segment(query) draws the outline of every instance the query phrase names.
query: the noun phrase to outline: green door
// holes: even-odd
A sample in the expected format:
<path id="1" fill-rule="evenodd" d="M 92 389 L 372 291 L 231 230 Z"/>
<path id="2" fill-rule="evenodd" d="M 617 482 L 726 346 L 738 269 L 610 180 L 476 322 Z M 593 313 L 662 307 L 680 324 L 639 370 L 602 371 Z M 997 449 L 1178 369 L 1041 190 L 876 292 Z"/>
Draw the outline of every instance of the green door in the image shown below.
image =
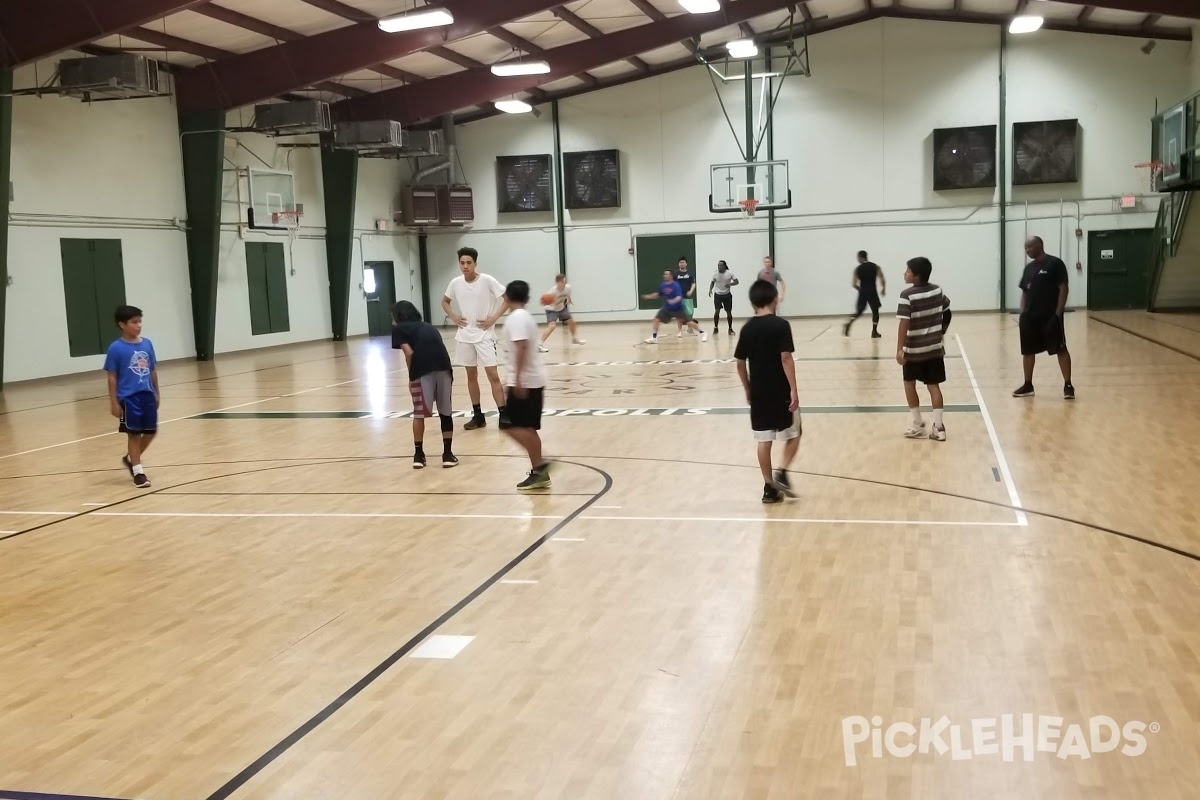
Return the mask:
<path id="1" fill-rule="evenodd" d="M 284 248 L 281 243 L 267 242 L 246 242 L 246 257 L 247 279 L 252 335 L 286 332 L 290 330 L 290 323 L 287 288 L 287 272 Z"/>
<path id="2" fill-rule="evenodd" d="M 661 307 L 661 301 L 643 299 L 643 295 L 656 292 L 661 282 L 661 277 L 664 270 L 676 271 L 679 259 L 683 257 L 688 260 L 690 273 L 697 274 L 695 235 L 656 235 L 654 236 L 638 236 L 635 241 L 639 304 L 639 309 L 656 309 Z"/>
<path id="3" fill-rule="evenodd" d="M 394 264 L 390 261 L 364 262 L 363 279 L 363 289 L 367 305 L 368 332 L 371 337 L 391 335 L 391 311 L 396 303 Z"/>
<path id="4" fill-rule="evenodd" d="M 1125 230 L 1090 231 L 1088 243 L 1088 307 L 1094 310 L 1144 308 L 1148 306 L 1150 262 L 1152 257 L 1154 229 L 1123 229 Z"/>
<path id="5" fill-rule="evenodd" d="M 287 280 L 287 267 L 283 243 L 264 242 L 264 257 L 272 333 L 290 332 L 290 319 Z"/>
<path id="6" fill-rule="evenodd" d="M 67 319 L 69 351 L 72 358 L 104 354 L 108 345 L 118 334 L 114 319 L 115 308 L 126 303 L 120 240 L 60 239 L 65 307 Z"/>

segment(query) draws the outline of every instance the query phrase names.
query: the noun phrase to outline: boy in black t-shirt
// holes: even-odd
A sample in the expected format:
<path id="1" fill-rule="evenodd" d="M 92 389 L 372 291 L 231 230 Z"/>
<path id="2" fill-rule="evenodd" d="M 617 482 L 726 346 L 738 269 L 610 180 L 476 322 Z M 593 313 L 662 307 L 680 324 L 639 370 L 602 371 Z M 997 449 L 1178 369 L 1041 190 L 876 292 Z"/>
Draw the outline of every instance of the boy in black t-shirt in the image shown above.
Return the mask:
<path id="1" fill-rule="evenodd" d="M 458 459 L 452 452 L 453 425 L 452 394 L 453 377 L 451 360 L 440 333 L 430 324 L 422 321 L 421 314 L 411 302 L 401 301 L 394 306 L 393 320 L 392 347 L 403 351 L 408 371 L 410 391 L 413 403 L 412 424 L 415 447 L 413 469 L 423 469 L 426 465 L 426 457 L 423 450 L 423 440 L 426 419 L 432 416 L 432 406 L 436 404 L 444 443 L 442 462 L 444 469 L 458 465 Z"/>
<path id="2" fill-rule="evenodd" d="M 742 328 L 735 351 L 738 374 L 745 389 L 750 408 L 751 426 L 758 444 L 757 451 L 760 468 L 764 481 L 763 503 L 778 503 L 787 497 L 796 497 L 786 471 L 797 454 L 802 433 L 795 368 L 793 357 L 794 348 L 790 323 L 774 314 L 780 297 L 773 283 L 759 279 L 751 286 L 748 296 L 756 314 Z M 774 473 L 772 467 L 772 447 L 775 440 L 785 441 L 782 467 Z"/>
<path id="3" fill-rule="evenodd" d="M 1021 350 L 1023 358 L 1024 384 L 1012 393 L 1014 397 L 1030 397 L 1034 395 L 1033 376 L 1036 354 L 1043 352 L 1057 356 L 1064 381 L 1064 399 L 1075 400 L 1075 390 L 1072 383 L 1072 361 L 1066 345 L 1063 317 L 1069 292 L 1069 278 L 1066 266 L 1060 259 L 1045 253 L 1043 240 L 1035 235 L 1025 242 L 1025 252 L 1031 260 L 1026 266 L 1021 281 L 1022 290 L 1019 322 Z"/>

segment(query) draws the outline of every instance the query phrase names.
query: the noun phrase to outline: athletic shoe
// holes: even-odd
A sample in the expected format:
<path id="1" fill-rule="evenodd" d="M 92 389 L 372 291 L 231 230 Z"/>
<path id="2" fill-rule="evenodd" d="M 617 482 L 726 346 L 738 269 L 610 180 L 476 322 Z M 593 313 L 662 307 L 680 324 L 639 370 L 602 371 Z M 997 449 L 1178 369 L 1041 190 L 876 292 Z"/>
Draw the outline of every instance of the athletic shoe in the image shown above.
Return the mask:
<path id="1" fill-rule="evenodd" d="M 651 337 L 644 340 L 644 343 L 652 344 L 656 344 L 659 342 L 658 341 L 657 337 Z"/>
<path id="2" fill-rule="evenodd" d="M 784 498 L 783 494 L 771 484 L 765 484 L 762 499 L 762 504 L 773 504 L 783 502 Z"/>
<path id="3" fill-rule="evenodd" d="M 700 337 L 701 335 L 701 341 L 703 342 L 707 342 L 708 340 L 708 334 L 705 332 L 701 332 Z"/>
<path id="4" fill-rule="evenodd" d="M 735 335 L 735 333 L 734 329 L 730 328 L 727 333 L 731 336 Z"/>
<path id="5" fill-rule="evenodd" d="M 138 473 L 133 476 L 133 483 L 138 488 L 150 488 L 151 483 L 147 475 L 143 473 Z"/>
<path id="6" fill-rule="evenodd" d="M 1068 382 L 1064 387 L 1064 400 L 1075 400 L 1075 390 L 1072 384 Z"/>
<path id="7" fill-rule="evenodd" d="M 464 430 L 470 431 L 486 427 L 487 424 L 485 416 L 479 415 L 481 416 L 474 417 L 464 425 Z"/>
<path id="8" fill-rule="evenodd" d="M 1034 386 L 1030 383 L 1026 383 L 1013 392 L 1013 397 L 1021 398 L 1034 396 Z"/>
<path id="9" fill-rule="evenodd" d="M 843 324 L 843 335 L 847 337 L 850 335 L 850 331 L 851 327 L 850 323 Z"/>
<path id="10" fill-rule="evenodd" d="M 538 348 L 538 352 L 543 353 L 549 353 L 550 349 L 546 345 L 539 343 Z"/>
<path id="11" fill-rule="evenodd" d="M 677 333 L 677 338 L 682 338 L 683 336 L 683 335 L 682 331 L 681 331 Z"/>
<path id="12" fill-rule="evenodd" d="M 511 428 L 512 424 L 507 414 L 501 414 L 498 418 L 498 428 L 501 430 L 505 430 Z"/>
<path id="13" fill-rule="evenodd" d="M 547 467 L 543 467 L 529 472 L 527 478 L 517 485 L 517 489 L 523 491 L 536 490 L 550 488 L 551 484 Z"/>
<path id="14" fill-rule="evenodd" d="M 877 332 L 878 331 L 873 331 L 871 335 L 872 340 L 873 339 L 877 339 L 882 338 L 882 335 Z"/>
<path id="15" fill-rule="evenodd" d="M 798 493 L 791 487 L 790 480 L 785 470 L 780 469 L 775 471 L 774 475 L 774 479 L 771 484 L 773 488 L 790 498 L 798 498 Z"/>
<path id="16" fill-rule="evenodd" d="M 911 439 L 920 439 L 927 438 L 928 433 L 926 424 L 922 422 L 919 426 L 915 425 L 911 427 L 904 432 L 904 437 Z"/>
<path id="17" fill-rule="evenodd" d="M 944 426 L 934 425 L 932 431 L 929 437 L 932 441 L 942 442 L 946 441 L 946 430 Z"/>
<path id="18" fill-rule="evenodd" d="M 426 457 L 424 453 L 414 454 L 412 467 L 415 469 L 423 469 L 426 465 Z"/>
<path id="19" fill-rule="evenodd" d="M 577 339 L 573 339 L 573 344 L 579 345 L 583 345 L 587 344 L 587 340 Z"/>
<path id="20" fill-rule="evenodd" d="M 127 455 L 123 455 L 121 460 L 123 465 L 128 471 L 132 479 L 134 474 L 133 471 L 133 466 L 131 461 Z"/>
<path id="21" fill-rule="evenodd" d="M 443 468 L 452 468 L 458 465 L 459 461 L 457 457 L 452 454 L 443 454 L 442 459 L 442 464 Z"/>

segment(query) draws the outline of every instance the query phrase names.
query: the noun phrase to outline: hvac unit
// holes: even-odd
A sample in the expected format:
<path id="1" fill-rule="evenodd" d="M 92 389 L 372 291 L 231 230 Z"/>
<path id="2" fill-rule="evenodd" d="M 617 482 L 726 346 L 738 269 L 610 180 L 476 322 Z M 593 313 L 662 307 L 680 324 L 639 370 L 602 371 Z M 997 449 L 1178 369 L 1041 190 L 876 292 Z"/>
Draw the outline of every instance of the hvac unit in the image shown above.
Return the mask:
<path id="1" fill-rule="evenodd" d="M 440 223 L 444 225 L 464 225 L 474 221 L 473 194 L 470 186 L 463 185 L 437 186 Z"/>
<path id="2" fill-rule="evenodd" d="M 297 101 L 256 105 L 253 127 L 256 131 L 281 135 L 297 135 L 328 132 L 331 128 L 330 110 L 327 103 L 315 100 L 299 100 Z"/>
<path id="3" fill-rule="evenodd" d="M 406 226 L 438 225 L 440 223 L 438 187 L 425 187 L 417 186 L 403 188 L 401 199 L 401 208 L 397 221 Z"/>
<path id="4" fill-rule="evenodd" d="M 114 54 L 94 57 L 64 59 L 58 63 L 59 85 L 64 94 L 88 98 L 98 96 L 114 99 L 152 96 L 169 93 L 167 82 L 160 74 L 158 62 L 139 55 L 129 54 Z"/>
<path id="5" fill-rule="evenodd" d="M 362 150 L 396 149 L 402 146 L 404 133 L 399 122 L 388 120 L 378 120 L 362 122 L 340 122 L 336 123 L 334 139 L 336 146 L 347 149 Z"/>
<path id="6" fill-rule="evenodd" d="M 400 149 L 405 157 L 441 156 L 445 152 L 443 134 L 442 130 L 404 130 L 403 139 Z"/>

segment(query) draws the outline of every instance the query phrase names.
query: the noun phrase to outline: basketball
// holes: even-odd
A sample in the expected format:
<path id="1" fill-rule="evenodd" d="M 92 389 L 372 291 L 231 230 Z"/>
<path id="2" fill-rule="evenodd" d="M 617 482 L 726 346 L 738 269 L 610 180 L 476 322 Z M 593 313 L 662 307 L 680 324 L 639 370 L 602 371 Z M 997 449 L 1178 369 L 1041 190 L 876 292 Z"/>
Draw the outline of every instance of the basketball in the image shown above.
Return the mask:
<path id="1" fill-rule="evenodd" d="M 552 306 L 556 300 L 556 294 L 553 292 L 545 292 L 540 299 L 541 305 L 546 306 Z"/>

